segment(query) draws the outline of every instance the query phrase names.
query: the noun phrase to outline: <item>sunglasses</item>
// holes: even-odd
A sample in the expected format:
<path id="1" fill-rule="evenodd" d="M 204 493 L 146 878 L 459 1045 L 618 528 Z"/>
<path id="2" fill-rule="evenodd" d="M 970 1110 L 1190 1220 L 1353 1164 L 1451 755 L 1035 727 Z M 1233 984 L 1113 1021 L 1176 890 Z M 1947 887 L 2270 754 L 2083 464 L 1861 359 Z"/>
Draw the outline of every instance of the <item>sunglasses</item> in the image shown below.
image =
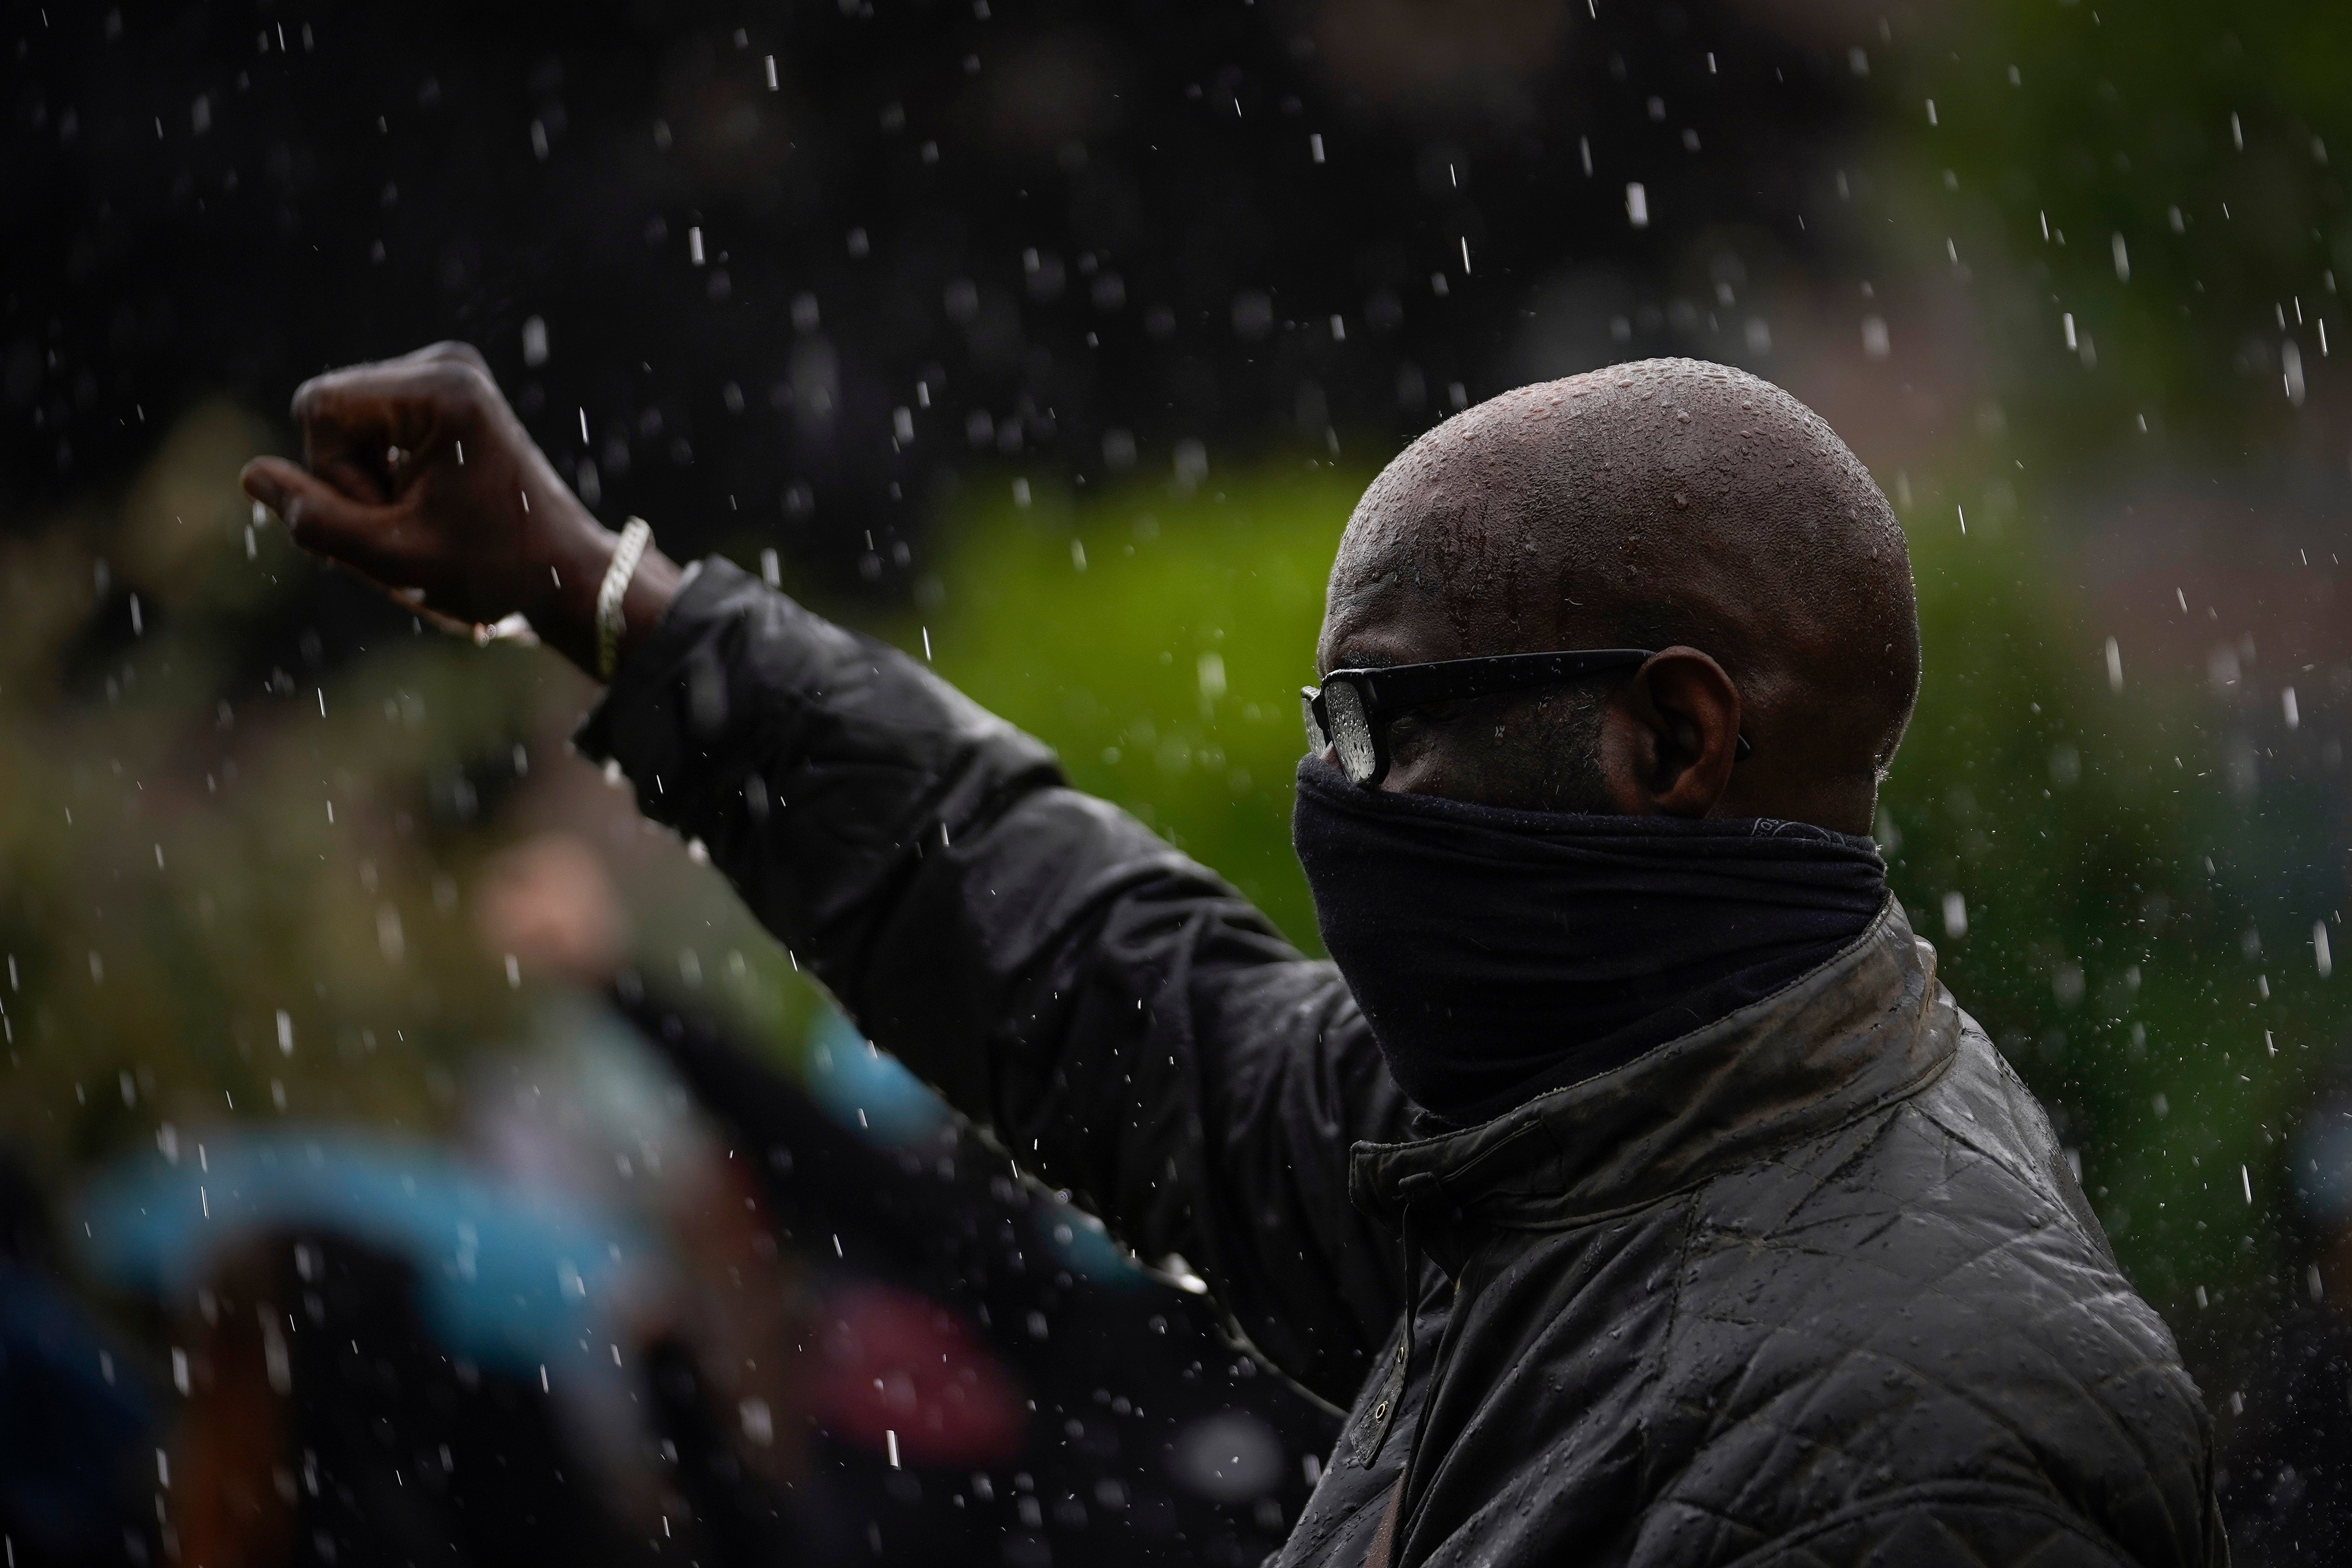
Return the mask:
<path id="1" fill-rule="evenodd" d="M 1377 788 L 1390 767 L 1389 728 L 1396 715 L 1423 707 L 1560 684 L 1601 673 L 1637 668 L 1654 656 L 1654 649 L 1611 648 L 1480 657 L 1383 668 L 1335 670 L 1325 676 L 1321 686 L 1301 688 L 1302 709 L 1310 752 L 1333 752 L 1348 782 L 1360 788 Z M 1735 756 L 1745 760 L 1752 749 L 1743 735 L 1738 740 Z"/>

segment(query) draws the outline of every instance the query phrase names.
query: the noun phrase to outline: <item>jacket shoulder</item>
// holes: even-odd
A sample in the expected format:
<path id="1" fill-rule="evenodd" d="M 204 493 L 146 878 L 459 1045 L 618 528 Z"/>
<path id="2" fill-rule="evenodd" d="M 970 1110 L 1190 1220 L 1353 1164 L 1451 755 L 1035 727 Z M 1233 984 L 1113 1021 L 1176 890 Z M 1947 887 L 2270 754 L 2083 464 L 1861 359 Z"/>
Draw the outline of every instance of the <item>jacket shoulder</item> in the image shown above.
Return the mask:
<path id="1" fill-rule="evenodd" d="M 2058 1153 L 2038 1104 L 1970 1023 L 1948 1072 L 1916 1095 L 1713 1181 L 1697 1196 L 1680 1275 L 1676 1322 L 1662 1373 L 1666 1442 L 1658 1527 L 1681 1515 L 1712 1533 L 1738 1520 L 1767 1540 L 1810 1519 L 1915 1489 L 2048 1499 L 2133 1561 L 2201 1563 L 2210 1512 L 2210 1424 L 2164 1324 L 2124 1279 Z"/>

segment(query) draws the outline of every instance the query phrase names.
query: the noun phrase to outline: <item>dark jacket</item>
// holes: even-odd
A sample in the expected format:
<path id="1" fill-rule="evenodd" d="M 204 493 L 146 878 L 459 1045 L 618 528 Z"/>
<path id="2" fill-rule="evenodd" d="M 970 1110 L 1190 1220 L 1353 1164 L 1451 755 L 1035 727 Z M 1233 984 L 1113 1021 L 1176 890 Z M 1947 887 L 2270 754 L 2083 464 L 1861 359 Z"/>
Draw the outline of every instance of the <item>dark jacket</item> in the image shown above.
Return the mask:
<path id="1" fill-rule="evenodd" d="M 1839 957 L 1763 1003 L 1474 1129 L 1423 1139 L 1338 973 L 1295 952 L 1234 891 L 1113 807 L 1065 788 L 1051 755 L 893 650 L 830 625 L 719 562 L 695 576 L 582 732 L 584 748 L 620 762 L 648 814 L 702 841 L 752 908 L 866 1027 L 1048 1180 L 1071 1188 L 1145 1257 L 1184 1254 L 1268 1362 L 1352 1415 L 1281 1563 L 1359 1564 L 1402 1474 L 1397 1563 L 1896 1564 L 2219 1563 L 2227 1558 L 2213 1498 L 2210 1423 L 2167 1329 L 2124 1279 L 2034 1100 L 1945 989 L 1895 902 Z"/>

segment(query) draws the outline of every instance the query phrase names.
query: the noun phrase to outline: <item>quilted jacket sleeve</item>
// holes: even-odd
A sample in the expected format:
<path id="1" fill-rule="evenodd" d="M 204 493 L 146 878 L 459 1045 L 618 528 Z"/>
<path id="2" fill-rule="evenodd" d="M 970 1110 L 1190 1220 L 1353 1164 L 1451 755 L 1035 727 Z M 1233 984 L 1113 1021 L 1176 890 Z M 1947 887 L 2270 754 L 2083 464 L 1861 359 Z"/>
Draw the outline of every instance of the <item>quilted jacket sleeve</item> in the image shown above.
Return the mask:
<path id="1" fill-rule="evenodd" d="M 584 752 L 619 763 L 648 815 L 702 842 L 756 915 L 822 979 L 863 1028 L 996 1135 L 1020 1164 L 1071 1189 L 1146 1258 L 1179 1251 L 1202 1270 L 1223 1306 L 1274 1363 L 1316 1393 L 1344 1403 L 1401 1310 L 1396 1244 L 1349 1205 L 1344 1162 L 1353 1140 L 1398 1136 L 1407 1110 L 1335 971 L 1300 957 L 1235 891 L 1113 807 L 1068 789 L 1045 747 L 989 715 L 898 651 L 826 622 L 721 561 L 709 562 L 688 582 L 653 637 L 632 656 L 579 738 Z"/>

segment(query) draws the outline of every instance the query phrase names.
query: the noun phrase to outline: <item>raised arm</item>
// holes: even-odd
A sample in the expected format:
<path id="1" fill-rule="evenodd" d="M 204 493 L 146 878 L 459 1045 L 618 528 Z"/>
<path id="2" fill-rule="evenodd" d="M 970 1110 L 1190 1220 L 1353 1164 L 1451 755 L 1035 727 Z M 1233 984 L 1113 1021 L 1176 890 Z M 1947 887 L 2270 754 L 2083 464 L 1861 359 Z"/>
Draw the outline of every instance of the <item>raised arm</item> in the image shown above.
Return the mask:
<path id="1" fill-rule="evenodd" d="M 1019 1163 L 1074 1190 L 1147 1257 L 1179 1250 L 1203 1270 L 1221 1301 L 1270 1359 L 1309 1388 L 1344 1403 L 1401 1309 L 1396 1247 L 1347 1200 L 1347 1152 L 1355 1139 L 1401 1136 L 1406 1109 L 1334 971 L 1299 957 L 1237 893 L 1116 809 L 1065 787 L 1050 753 L 891 648 L 829 623 L 716 560 L 686 582 L 667 560 L 650 553 L 628 588 L 620 669 L 582 742 L 625 768 L 647 814 L 703 842 L 758 916 L 828 984 L 862 1026 L 998 1137 Z M 594 595 L 614 544 L 537 452 L 470 351 L 447 348 L 320 378 L 296 397 L 310 468 L 262 458 L 247 470 L 247 489 L 285 517 L 296 540 L 460 625 L 525 614 L 543 638 L 595 673 Z"/>

